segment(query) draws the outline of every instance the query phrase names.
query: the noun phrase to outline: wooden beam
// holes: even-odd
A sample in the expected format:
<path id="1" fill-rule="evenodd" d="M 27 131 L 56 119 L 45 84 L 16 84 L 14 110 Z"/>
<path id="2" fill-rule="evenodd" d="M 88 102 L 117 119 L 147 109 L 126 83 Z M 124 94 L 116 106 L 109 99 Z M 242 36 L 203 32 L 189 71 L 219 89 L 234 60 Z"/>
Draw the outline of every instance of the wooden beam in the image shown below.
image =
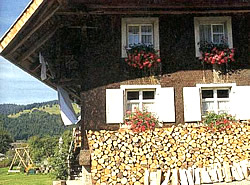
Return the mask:
<path id="1" fill-rule="evenodd" d="M 61 80 L 57 82 L 57 85 L 64 86 L 80 85 L 81 85 L 81 81 L 76 79 L 72 80 L 73 79 L 69 80 Z"/>
<path id="2" fill-rule="evenodd" d="M 167 14 L 172 15 L 191 14 L 216 14 L 235 13 L 250 13 L 250 9 L 248 10 L 182 10 L 184 11 L 180 10 L 151 10 L 153 11 L 147 10 L 106 10 L 102 9 L 104 10 L 94 10 L 87 12 L 83 12 L 79 11 L 75 12 L 71 12 L 65 11 L 55 13 L 58 15 L 69 15 L 67 16 L 74 15 L 163 15 Z"/>
<path id="3" fill-rule="evenodd" d="M 60 7 L 61 6 L 59 6 L 55 8 L 45 17 L 44 16 L 47 12 L 46 10 L 51 7 L 53 5 L 53 1 L 49 1 L 49 3 L 47 7 L 47 9 L 44 9 L 43 12 L 40 13 L 40 17 L 36 20 L 34 20 L 33 24 L 34 25 L 30 27 L 27 35 L 24 36 L 21 41 L 16 44 L 7 55 L 8 56 L 12 54 L 15 50 L 25 43 L 26 40 L 30 38 L 30 36 L 34 33 L 46 22 L 51 18 Z"/>
<path id="4" fill-rule="evenodd" d="M 119 10 L 115 11 L 109 10 L 111 11 L 95 11 L 89 12 L 89 14 L 98 15 L 135 15 L 159 15 L 170 14 L 174 15 L 189 14 L 218 14 L 235 13 L 250 13 L 250 9 L 248 10 L 209 10 L 197 11 L 193 10 L 189 11 L 182 11 L 170 10 L 152 11 L 148 11 L 150 10 L 145 11 L 141 10 L 142 11 L 134 10 L 135 11 L 131 10 L 121 11 Z"/>
<path id="5" fill-rule="evenodd" d="M 47 41 L 53 36 L 59 27 L 56 27 L 51 33 L 51 30 L 50 30 L 39 39 L 39 40 L 34 43 L 33 43 L 32 47 L 29 47 L 31 48 L 27 50 L 22 56 L 17 59 L 18 62 L 21 62 L 28 58 L 29 56 L 39 48 Z"/>
<path id="6" fill-rule="evenodd" d="M 177 5 L 176 3 L 168 4 L 164 3 L 142 4 L 130 3 L 121 4 L 123 3 L 118 4 L 114 4 L 114 2 L 112 5 L 104 4 L 94 4 L 89 3 L 91 4 L 84 4 L 90 9 L 158 9 L 156 8 L 163 9 L 161 8 L 170 9 L 184 9 L 182 10 L 189 9 L 205 9 L 210 8 L 208 9 L 217 8 L 215 9 L 220 8 L 220 9 L 227 8 L 242 8 L 242 9 L 250 6 L 250 3 L 246 3 L 222 4 L 215 3 L 213 4 L 209 3 L 205 4 L 203 3 L 199 5 L 198 2 L 196 5 L 192 4 L 186 5 L 181 4 Z"/>

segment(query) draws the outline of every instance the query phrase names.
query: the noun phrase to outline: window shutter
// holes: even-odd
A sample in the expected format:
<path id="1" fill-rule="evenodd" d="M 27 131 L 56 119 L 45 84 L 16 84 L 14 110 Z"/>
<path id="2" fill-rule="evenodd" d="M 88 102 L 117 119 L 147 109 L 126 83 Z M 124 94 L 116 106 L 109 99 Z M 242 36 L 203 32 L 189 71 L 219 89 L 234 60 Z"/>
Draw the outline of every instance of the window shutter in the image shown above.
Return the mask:
<path id="1" fill-rule="evenodd" d="M 236 116 L 236 119 L 245 120 L 246 120 L 250 119 L 250 107 L 249 109 L 250 101 L 250 86 L 236 86 L 232 88 L 231 109 L 231 114 Z"/>
<path id="2" fill-rule="evenodd" d="M 185 122 L 200 121 L 201 121 L 201 112 L 200 95 L 200 89 L 197 87 L 184 87 L 183 90 L 184 108 L 184 118 Z"/>
<path id="3" fill-rule="evenodd" d="M 123 90 L 121 89 L 106 89 L 106 119 L 107 123 L 122 123 L 123 121 Z"/>
<path id="4" fill-rule="evenodd" d="M 161 88 L 157 89 L 157 98 L 156 102 L 157 114 L 159 118 L 160 121 L 167 122 L 175 122 L 175 113 L 174 88 L 172 87 L 168 87 L 166 88 Z"/>

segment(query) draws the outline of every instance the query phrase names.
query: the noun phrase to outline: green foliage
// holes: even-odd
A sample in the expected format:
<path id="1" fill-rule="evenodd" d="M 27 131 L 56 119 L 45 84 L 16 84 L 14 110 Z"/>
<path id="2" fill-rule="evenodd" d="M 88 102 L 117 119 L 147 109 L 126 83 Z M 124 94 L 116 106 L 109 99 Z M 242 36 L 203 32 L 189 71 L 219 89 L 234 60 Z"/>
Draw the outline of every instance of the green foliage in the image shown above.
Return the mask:
<path id="1" fill-rule="evenodd" d="M 234 117 L 225 113 L 221 114 L 211 113 L 207 113 L 203 119 L 203 121 L 202 121 L 205 126 L 207 126 L 208 129 L 214 132 L 217 131 L 221 132 L 231 128 L 232 126 L 232 124 L 236 124 L 236 121 Z"/>
<path id="2" fill-rule="evenodd" d="M 68 176 L 69 175 L 68 172 L 67 161 L 69 153 L 69 149 L 72 138 L 72 132 L 69 130 L 68 130 L 63 133 L 62 138 L 63 143 L 57 147 L 56 147 L 54 156 L 50 158 L 50 164 L 51 164 L 54 171 L 53 174 L 57 180 L 58 179 L 65 180 Z M 70 155 L 72 155 L 71 153 Z"/>
<path id="3" fill-rule="evenodd" d="M 34 161 L 39 163 L 43 161 L 43 160 L 53 156 L 54 155 L 54 151 L 57 146 L 58 148 L 58 141 L 59 137 L 53 136 L 44 136 L 46 137 L 32 136 L 34 137 L 30 137 L 28 141 L 28 145 L 29 145 L 32 158 Z"/>
<path id="4" fill-rule="evenodd" d="M 2 128 L 0 128 L 0 153 L 6 153 L 10 147 L 10 143 L 12 142 L 12 139 L 10 135 L 7 131 Z"/>
<path id="5" fill-rule="evenodd" d="M 0 168 L 9 167 L 12 161 L 12 159 L 8 158 L 6 158 L 0 161 Z"/>
<path id="6" fill-rule="evenodd" d="M 15 154 L 15 150 L 10 149 L 10 150 L 7 151 L 5 155 L 5 159 L 1 161 L 0 162 L 0 168 L 5 167 L 9 167 Z"/>

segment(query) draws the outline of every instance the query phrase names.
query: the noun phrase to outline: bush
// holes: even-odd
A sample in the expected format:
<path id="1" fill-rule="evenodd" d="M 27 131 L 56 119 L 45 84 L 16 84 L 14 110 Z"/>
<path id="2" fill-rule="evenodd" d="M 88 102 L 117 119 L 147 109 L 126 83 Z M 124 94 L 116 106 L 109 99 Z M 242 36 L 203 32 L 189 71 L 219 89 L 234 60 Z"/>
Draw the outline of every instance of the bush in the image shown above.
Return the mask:
<path id="1" fill-rule="evenodd" d="M 130 129 L 135 132 L 140 132 L 144 131 L 148 129 L 150 130 L 154 129 L 156 125 L 159 125 L 159 121 L 158 120 L 151 112 L 136 110 L 135 112 L 127 111 L 126 115 L 126 119 L 124 121 L 125 124 L 131 127 L 130 128 Z"/>
<path id="2" fill-rule="evenodd" d="M 210 130 L 214 132 L 217 131 L 221 132 L 227 130 L 231 128 L 233 124 L 236 124 L 236 121 L 234 117 L 226 113 L 220 114 L 213 113 L 210 113 L 206 114 L 202 122 L 206 126 L 208 130 Z"/>
<path id="3" fill-rule="evenodd" d="M 12 161 L 12 159 L 10 158 L 6 158 L 1 161 L 0 162 L 0 168 L 9 167 Z"/>

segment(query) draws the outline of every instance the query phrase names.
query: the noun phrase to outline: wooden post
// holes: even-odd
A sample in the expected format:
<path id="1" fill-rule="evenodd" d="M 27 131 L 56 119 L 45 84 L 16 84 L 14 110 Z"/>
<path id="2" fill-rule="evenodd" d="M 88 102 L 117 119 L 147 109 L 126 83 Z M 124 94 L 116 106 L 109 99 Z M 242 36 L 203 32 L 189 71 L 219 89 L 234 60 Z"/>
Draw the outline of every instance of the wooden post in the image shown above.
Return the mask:
<path id="1" fill-rule="evenodd" d="M 246 160 L 243 161 L 242 162 L 241 160 L 240 165 L 242 169 L 243 174 L 246 180 L 248 177 L 248 172 L 247 167 L 248 161 Z"/>
<path id="2" fill-rule="evenodd" d="M 179 169 L 180 177 L 181 185 L 188 185 L 188 182 L 186 174 L 186 170 L 184 169 Z"/>
<path id="3" fill-rule="evenodd" d="M 218 181 L 221 182 L 223 181 L 224 176 L 222 174 L 222 170 L 221 165 L 222 164 L 218 163 L 214 165 L 216 166 L 216 168 L 215 166 L 218 177 Z"/>
<path id="4" fill-rule="evenodd" d="M 145 170 L 144 179 L 144 185 L 149 185 L 149 170 Z"/>
<path id="5" fill-rule="evenodd" d="M 212 183 L 211 179 L 205 167 L 204 166 L 201 170 L 201 183 Z"/>
<path id="6" fill-rule="evenodd" d="M 230 169 L 230 166 L 228 162 L 223 162 L 223 169 L 225 177 L 225 182 L 232 182 L 232 177 Z"/>
<path id="7" fill-rule="evenodd" d="M 171 185 L 178 185 L 178 173 L 177 169 L 172 169 L 171 183 Z"/>
<path id="8" fill-rule="evenodd" d="M 187 180 L 188 178 L 188 184 L 190 185 L 194 185 L 194 180 L 192 174 L 192 169 L 190 168 L 189 167 L 187 171 L 186 169 Z"/>
<path id="9" fill-rule="evenodd" d="M 200 168 L 196 168 L 195 170 L 194 168 L 195 178 L 195 185 L 200 185 L 201 183 L 200 175 L 200 171 L 201 169 Z"/>
<path id="10" fill-rule="evenodd" d="M 170 168 L 169 170 L 168 168 L 167 173 L 164 174 L 165 178 L 165 179 L 162 184 L 163 185 L 168 185 L 169 180 L 170 176 Z"/>

